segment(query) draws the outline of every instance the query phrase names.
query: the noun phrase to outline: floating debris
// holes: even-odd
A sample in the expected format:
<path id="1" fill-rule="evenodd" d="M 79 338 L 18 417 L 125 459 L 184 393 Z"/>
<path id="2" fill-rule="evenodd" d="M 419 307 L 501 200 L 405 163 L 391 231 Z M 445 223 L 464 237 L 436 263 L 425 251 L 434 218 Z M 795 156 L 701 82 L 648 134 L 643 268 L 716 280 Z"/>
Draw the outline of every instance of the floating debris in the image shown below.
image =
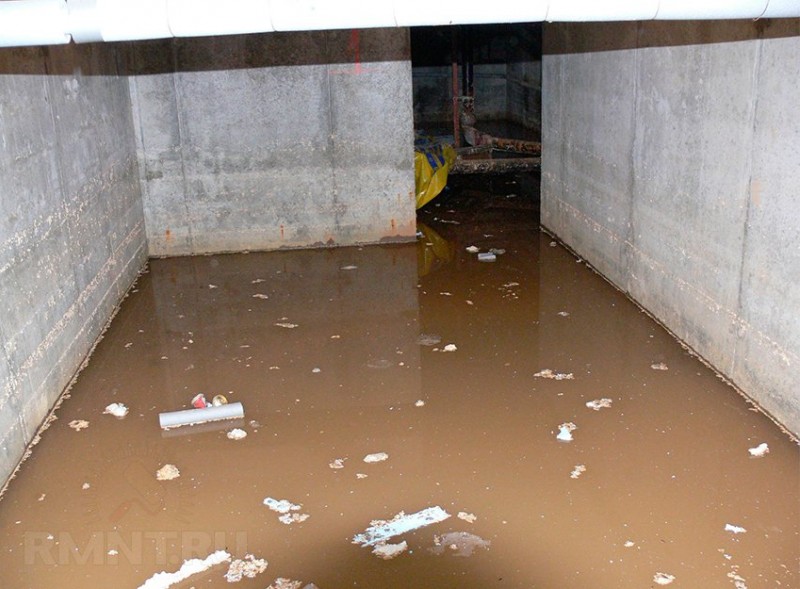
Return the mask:
<path id="1" fill-rule="evenodd" d="M 257 284 L 261 283 L 266 282 L 266 279 L 260 278 L 259 278 L 251 281 L 251 284 Z"/>
<path id="2" fill-rule="evenodd" d="M 312 370 L 312 373 L 320 373 L 321 371 L 322 370 L 318 367 L 314 367 Z"/>
<path id="3" fill-rule="evenodd" d="M 347 265 L 341 267 L 340 270 L 346 270 L 344 271 L 354 270 L 358 268 L 356 265 Z"/>
<path id="4" fill-rule="evenodd" d="M 478 253 L 477 259 L 481 262 L 492 262 L 496 261 L 496 256 L 494 253 L 488 252 L 484 252 L 486 253 Z"/>
<path id="5" fill-rule="evenodd" d="M 456 345 L 451 343 L 444 346 L 444 348 L 440 351 L 445 352 L 453 352 L 457 351 L 457 347 Z"/>
<path id="6" fill-rule="evenodd" d="M 111 549 L 107 551 L 107 554 L 110 556 L 116 556 L 120 553 L 115 549 Z"/>
<path id="7" fill-rule="evenodd" d="M 769 448 L 767 443 L 762 443 L 757 446 L 748 450 L 751 456 L 756 457 L 762 457 L 769 453 Z"/>
<path id="8" fill-rule="evenodd" d="M 335 470 L 344 468 L 344 462 L 348 459 L 344 458 L 338 458 L 329 463 L 330 468 Z"/>
<path id="9" fill-rule="evenodd" d="M 417 339 L 417 343 L 424 346 L 433 346 L 439 344 L 441 341 L 441 337 L 437 335 L 433 334 L 420 334 Z"/>
<path id="10" fill-rule="evenodd" d="M 675 576 L 667 573 L 657 572 L 653 578 L 654 582 L 659 585 L 668 585 L 675 581 Z"/>
<path id="11" fill-rule="evenodd" d="M 300 589 L 302 586 L 302 581 L 295 580 L 279 577 L 266 589 Z M 305 589 L 316 586 L 312 585 L 307 585 Z"/>
<path id="12" fill-rule="evenodd" d="M 218 394 L 219 395 L 215 395 L 212 399 L 212 406 L 219 407 L 219 406 L 228 404 L 228 400 L 227 399 L 224 395 Z"/>
<path id="13" fill-rule="evenodd" d="M 252 295 L 252 298 L 261 299 L 265 300 L 269 298 L 269 296 L 265 294 L 259 293 L 257 293 Z"/>
<path id="14" fill-rule="evenodd" d="M 213 567 L 231 559 L 231 555 L 227 551 L 220 550 L 211 554 L 204 559 L 191 559 L 185 561 L 178 571 L 170 573 L 164 571 L 157 573 L 147 580 L 144 584 L 140 585 L 139 589 L 167 589 L 171 586 L 185 580 L 194 575 L 205 571 Z"/>
<path id="15" fill-rule="evenodd" d="M 478 247 L 473 245 L 471 245 L 465 248 L 467 252 L 472 253 L 477 253 L 480 251 Z"/>
<path id="16" fill-rule="evenodd" d="M 92 486 L 87 482 L 86 482 L 82 484 L 82 490 L 87 490 Z"/>
<path id="17" fill-rule="evenodd" d="M 298 327 L 299 325 L 294 323 L 284 322 L 280 322 L 273 324 L 276 326 L 288 329 L 293 329 Z"/>
<path id="18" fill-rule="evenodd" d="M 549 244 L 550 247 L 555 247 L 557 246 L 557 242 L 555 241 L 551 241 Z"/>
<path id="19" fill-rule="evenodd" d="M 726 524 L 724 530 L 728 532 L 731 532 L 735 534 L 745 533 L 747 531 L 745 528 L 738 526 L 730 524 Z"/>
<path id="20" fill-rule="evenodd" d="M 439 506 L 427 508 L 419 512 L 408 515 L 401 511 L 390 520 L 373 520 L 363 534 L 358 534 L 353 537 L 352 543 L 364 546 L 374 546 L 385 543 L 389 539 L 409 531 L 444 521 L 451 516 Z"/>
<path id="21" fill-rule="evenodd" d="M 570 478 L 574 479 L 578 479 L 586 470 L 586 466 L 582 464 L 578 464 L 580 465 L 576 465 L 572 472 L 570 474 Z"/>
<path id="22" fill-rule="evenodd" d="M 463 557 L 471 556 L 474 551 L 478 548 L 488 549 L 491 543 L 489 540 L 485 540 L 477 535 L 466 532 L 451 532 L 438 536 L 434 536 L 434 547 L 429 549 L 433 554 L 441 555 L 447 550 L 451 551 L 454 556 Z"/>
<path id="23" fill-rule="evenodd" d="M 180 473 L 179 469 L 173 464 L 164 464 L 156 473 L 156 479 L 160 481 L 164 481 L 173 480 L 179 477 Z"/>
<path id="24" fill-rule="evenodd" d="M 651 364 L 651 369 L 661 371 L 666 371 L 669 369 L 667 365 L 662 362 L 657 363 Z"/>
<path id="25" fill-rule="evenodd" d="M 310 517 L 308 514 L 296 513 L 301 509 L 301 505 L 294 504 L 285 499 L 279 500 L 268 497 L 263 500 L 263 504 L 273 511 L 282 514 L 278 519 L 283 523 L 287 525 L 304 521 Z"/>
<path id="26" fill-rule="evenodd" d="M 573 373 L 557 373 L 550 369 L 544 369 L 532 375 L 535 377 L 540 378 L 559 380 L 574 380 L 574 376 Z"/>
<path id="27" fill-rule="evenodd" d="M 425 401 L 423 400 L 417 400 L 415 403 L 415 407 L 421 407 L 425 406 Z"/>
<path id="28" fill-rule="evenodd" d="M 494 256 L 502 255 L 506 253 L 506 250 L 501 248 L 490 248 L 489 253 L 496 255 Z"/>
<path id="29" fill-rule="evenodd" d="M 565 311 L 561 311 L 557 313 L 560 316 L 564 317 L 568 317 L 570 314 L 569 312 Z"/>
<path id="30" fill-rule="evenodd" d="M 611 407 L 613 400 L 609 398 L 600 398 L 602 399 L 597 399 L 586 403 L 586 406 L 596 411 L 598 411 L 603 408 L 607 408 Z"/>
<path id="31" fill-rule="evenodd" d="M 375 453 L 366 455 L 362 460 L 366 463 L 375 463 L 384 461 L 388 459 L 389 455 L 383 451 L 379 453 Z"/>
<path id="32" fill-rule="evenodd" d="M 208 288 L 210 289 L 214 289 L 218 288 L 218 286 L 214 284 L 208 284 Z"/>
<path id="33" fill-rule="evenodd" d="M 234 428 L 226 433 L 227 438 L 231 440 L 239 440 L 244 439 L 247 435 L 246 431 L 239 428 Z"/>
<path id="34" fill-rule="evenodd" d="M 469 523 L 473 523 L 477 520 L 477 516 L 471 513 L 470 513 L 462 511 L 457 514 L 458 518 Z"/>
<path id="35" fill-rule="evenodd" d="M 623 544 L 624 547 L 629 548 L 630 548 L 636 545 L 635 544 L 633 541 L 629 540 Z"/>
<path id="36" fill-rule="evenodd" d="M 268 562 L 263 559 L 257 559 L 253 554 L 248 554 L 242 559 L 237 559 L 233 560 L 224 576 L 229 583 L 233 583 L 241 581 L 243 577 L 250 578 L 255 578 L 255 576 L 264 572 L 268 566 Z"/>
<path id="37" fill-rule="evenodd" d="M 112 415 L 118 418 L 122 418 L 126 416 L 129 410 L 124 404 L 120 403 L 114 403 L 107 405 L 103 413 Z"/>
<path id="38" fill-rule="evenodd" d="M 372 551 L 373 554 L 385 560 L 393 559 L 408 549 L 407 541 L 403 541 L 397 544 L 391 544 L 385 543 L 377 545 Z"/>
<path id="39" fill-rule="evenodd" d="M 357 479 L 364 479 L 368 477 L 368 475 L 363 473 L 357 473 L 356 476 Z"/>
<path id="40" fill-rule="evenodd" d="M 559 432 L 556 437 L 559 441 L 568 442 L 573 440 L 572 432 L 578 428 L 574 423 L 570 422 L 566 422 L 558 426 L 559 428 Z"/>
<path id="41" fill-rule="evenodd" d="M 89 422 L 85 420 L 73 420 L 68 423 L 69 427 L 76 431 L 80 431 L 89 427 Z"/>

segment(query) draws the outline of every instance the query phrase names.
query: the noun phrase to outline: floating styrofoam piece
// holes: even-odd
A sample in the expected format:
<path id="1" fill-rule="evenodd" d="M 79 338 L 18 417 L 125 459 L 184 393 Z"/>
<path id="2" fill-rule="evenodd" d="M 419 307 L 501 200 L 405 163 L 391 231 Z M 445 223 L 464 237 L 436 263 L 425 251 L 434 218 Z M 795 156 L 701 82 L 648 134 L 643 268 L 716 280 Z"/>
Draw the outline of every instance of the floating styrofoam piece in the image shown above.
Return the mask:
<path id="1" fill-rule="evenodd" d="M 223 577 L 230 583 L 235 583 L 241 581 L 243 577 L 250 578 L 255 578 L 255 576 L 264 572 L 269 564 L 266 560 L 257 558 L 252 554 L 248 554 L 242 559 L 236 559 L 231 562 L 228 570 Z"/>
<path id="2" fill-rule="evenodd" d="M 105 409 L 103 413 L 112 415 L 119 418 L 123 418 L 128 414 L 128 410 L 127 406 L 121 403 L 110 403 Z"/>
<path id="3" fill-rule="evenodd" d="M 586 407 L 590 408 L 596 411 L 598 411 L 603 408 L 611 407 L 613 400 L 609 398 L 600 398 L 602 399 L 597 399 L 590 401 L 586 403 Z"/>
<path id="4" fill-rule="evenodd" d="M 751 456 L 756 457 L 762 457 L 768 453 L 769 453 L 769 448 L 767 443 L 762 443 L 757 446 L 748 450 Z"/>
<path id="5" fill-rule="evenodd" d="M 384 461 L 388 459 L 389 455 L 384 452 L 375 453 L 366 455 L 362 460 L 366 463 L 375 463 Z"/>
<path id="6" fill-rule="evenodd" d="M 243 418 L 244 414 L 243 405 L 239 402 L 203 408 L 161 413 L 159 416 L 159 422 L 162 429 L 168 429 L 185 425 L 192 425 L 215 421 L 231 419 Z"/>
<path id="7" fill-rule="evenodd" d="M 178 571 L 170 573 L 164 571 L 157 573 L 140 585 L 138 589 L 166 589 L 192 576 L 205 571 L 224 562 L 228 562 L 232 556 L 226 551 L 220 550 L 211 554 L 204 559 L 191 559 L 185 561 Z"/>
<path id="8" fill-rule="evenodd" d="M 556 437 L 559 441 L 568 442 L 573 440 L 572 432 L 578 427 L 574 423 L 570 422 L 559 424 L 559 432 Z"/>
<path id="9" fill-rule="evenodd" d="M 496 256 L 494 253 L 488 252 L 484 252 L 482 253 L 478 253 L 477 257 L 478 261 L 485 262 L 492 262 L 496 261 Z"/>
<path id="10" fill-rule="evenodd" d="M 162 481 L 174 480 L 180 476 L 180 471 L 175 465 L 171 464 L 165 464 L 156 472 L 156 476 L 157 480 Z"/>
<path id="11" fill-rule="evenodd" d="M 404 552 L 408 549 L 408 545 L 406 541 L 402 541 L 402 542 L 395 544 L 384 543 L 377 546 L 372 550 L 372 553 L 381 558 L 387 560 L 394 558 Z"/>
<path id="12" fill-rule="evenodd" d="M 373 521 L 363 534 L 358 534 L 353 537 L 352 543 L 362 545 L 362 547 L 373 546 L 386 542 L 391 538 L 410 531 L 444 521 L 451 516 L 439 506 L 430 507 L 413 514 L 398 513 L 393 519 L 388 521 L 382 520 Z"/>
<path id="13" fill-rule="evenodd" d="M 730 524 L 726 524 L 724 530 L 736 534 L 745 533 L 747 530 L 743 527 L 738 526 Z"/>
<path id="14" fill-rule="evenodd" d="M 247 432 L 239 428 L 234 428 L 226 433 L 227 438 L 233 440 L 241 440 L 247 436 Z"/>
<path id="15" fill-rule="evenodd" d="M 578 464 L 580 465 L 576 465 L 572 472 L 570 474 L 570 478 L 574 479 L 578 479 L 586 470 L 586 466 L 582 464 Z"/>
<path id="16" fill-rule="evenodd" d="M 670 574 L 661 572 L 657 572 L 653 578 L 654 582 L 659 585 L 668 585 L 675 581 L 675 576 Z"/>
<path id="17" fill-rule="evenodd" d="M 477 253 L 479 252 L 479 248 L 477 246 L 471 245 L 465 248 L 467 252 L 472 253 Z"/>

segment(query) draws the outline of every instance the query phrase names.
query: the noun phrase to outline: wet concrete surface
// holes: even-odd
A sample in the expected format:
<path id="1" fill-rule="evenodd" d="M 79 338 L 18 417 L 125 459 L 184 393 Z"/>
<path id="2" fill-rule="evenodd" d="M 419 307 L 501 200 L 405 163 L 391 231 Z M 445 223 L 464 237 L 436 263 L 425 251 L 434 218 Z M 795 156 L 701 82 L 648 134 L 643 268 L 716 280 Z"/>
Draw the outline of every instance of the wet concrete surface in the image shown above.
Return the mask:
<path id="1" fill-rule="evenodd" d="M 800 587 L 800 451 L 797 444 L 606 282 L 538 229 L 535 179 L 499 177 L 460 181 L 421 211 L 418 244 L 152 260 L 46 432 L 0 502 L 0 588 L 140 587 L 158 571 L 178 571 L 183 561 L 226 549 L 233 559 L 252 554 L 269 562 L 266 571 L 235 585 L 264 589 L 280 577 L 325 589 L 351 587 L 487 588 L 634 588 L 662 586 L 716 588 Z M 394 536 L 390 543 L 407 542 L 408 550 L 387 561 L 352 541 L 373 522 L 434 507 L 446 511 L 450 518 Z M 198 391 L 244 403 L 244 420 L 160 431 L 158 413 L 187 408 Z M 225 562 L 172 586 L 183 588 L 227 587 Z M 309 519 L 286 525 L 263 503 L 266 498 L 288 499 Z M 102 412 L 110 402 L 126 403 L 131 412 L 121 420 Z M 167 463 L 179 467 L 179 479 L 156 481 L 156 471 Z M 466 247 L 498 250 L 495 262 L 481 262 Z M 559 425 L 573 423 L 571 442 L 558 441 Z M 758 459 L 748 452 L 764 442 L 770 451 Z M 225 437 L 236 426 L 248 433 L 241 441 Z M 610 398 L 610 406 L 594 410 L 585 403 Z M 383 452 L 388 459 L 365 464 L 365 455 Z M 68 426 L 74 419 L 89 422 L 80 432 Z"/>

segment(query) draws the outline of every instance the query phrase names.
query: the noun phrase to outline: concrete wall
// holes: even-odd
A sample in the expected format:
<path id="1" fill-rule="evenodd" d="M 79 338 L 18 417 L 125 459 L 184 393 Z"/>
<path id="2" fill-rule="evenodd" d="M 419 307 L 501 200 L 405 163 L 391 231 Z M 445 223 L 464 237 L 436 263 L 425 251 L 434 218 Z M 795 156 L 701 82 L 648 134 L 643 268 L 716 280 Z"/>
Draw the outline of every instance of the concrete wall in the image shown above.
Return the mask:
<path id="1" fill-rule="evenodd" d="M 543 65 L 543 123 L 542 222 L 792 431 L 800 434 L 800 208 L 800 121 L 797 97 L 800 79 L 800 20 L 720 22 L 579 24 L 546 26 Z"/>
<path id="2" fill-rule="evenodd" d="M 0 50 L 0 318 L 0 483 L 6 480 L 64 387 L 68 384 L 145 261 L 145 235 L 127 81 L 116 74 L 116 57 L 112 47 L 71 47 Z"/>
<path id="3" fill-rule="evenodd" d="M 417 126 L 433 123 L 452 122 L 452 66 L 444 66 L 414 67 L 413 73 L 414 116 Z M 479 120 L 502 120 L 508 117 L 508 82 L 507 65 L 503 63 L 491 63 L 489 64 L 475 64 L 474 72 L 475 112 Z"/>
<path id="4" fill-rule="evenodd" d="M 339 245 L 414 237 L 415 217 L 410 49 L 407 29 L 375 30 L 335 31 L 174 40 L 134 44 L 129 58 L 130 88 L 136 126 L 148 243 L 150 255 L 175 255 L 335 244 Z"/>

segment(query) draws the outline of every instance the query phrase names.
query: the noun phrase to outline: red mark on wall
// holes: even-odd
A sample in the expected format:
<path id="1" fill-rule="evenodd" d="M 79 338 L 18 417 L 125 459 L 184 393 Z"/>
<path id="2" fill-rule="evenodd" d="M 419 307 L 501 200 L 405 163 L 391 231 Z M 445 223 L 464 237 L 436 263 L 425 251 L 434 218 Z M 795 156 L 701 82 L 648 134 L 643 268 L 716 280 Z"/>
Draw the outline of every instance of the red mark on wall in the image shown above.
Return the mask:
<path id="1" fill-rule="evenodd" d="M 280 233 L 281 239 L 284 239 L 284 225 L 280 225 Z"/>
<path id="2" fill-rule="evenodd" d="M 350 30 L 350 35 L 347 47 L 347 51 L 352 59 L 353 67 L 346 69 L 336 69 L 330 70 L 330 74 L 337 74 L 358 75 L 369 72 L 369 68 L 363 68 L 360 51 L 360 30 L 356 29 Z"/>
<path id="3" fill-rule="evenodd" d="M 169 242 L 171 239 L 171 233 L 170 229 L 166 229 L 165 234 L 165 238 L 166 242 Z"/>
<path id="4" fill-rule="evenodd" d="M 396 232 L 396 223 L 395 219 L 392 218 L 391 221 L 391 230 L 394 232 Z"/>

